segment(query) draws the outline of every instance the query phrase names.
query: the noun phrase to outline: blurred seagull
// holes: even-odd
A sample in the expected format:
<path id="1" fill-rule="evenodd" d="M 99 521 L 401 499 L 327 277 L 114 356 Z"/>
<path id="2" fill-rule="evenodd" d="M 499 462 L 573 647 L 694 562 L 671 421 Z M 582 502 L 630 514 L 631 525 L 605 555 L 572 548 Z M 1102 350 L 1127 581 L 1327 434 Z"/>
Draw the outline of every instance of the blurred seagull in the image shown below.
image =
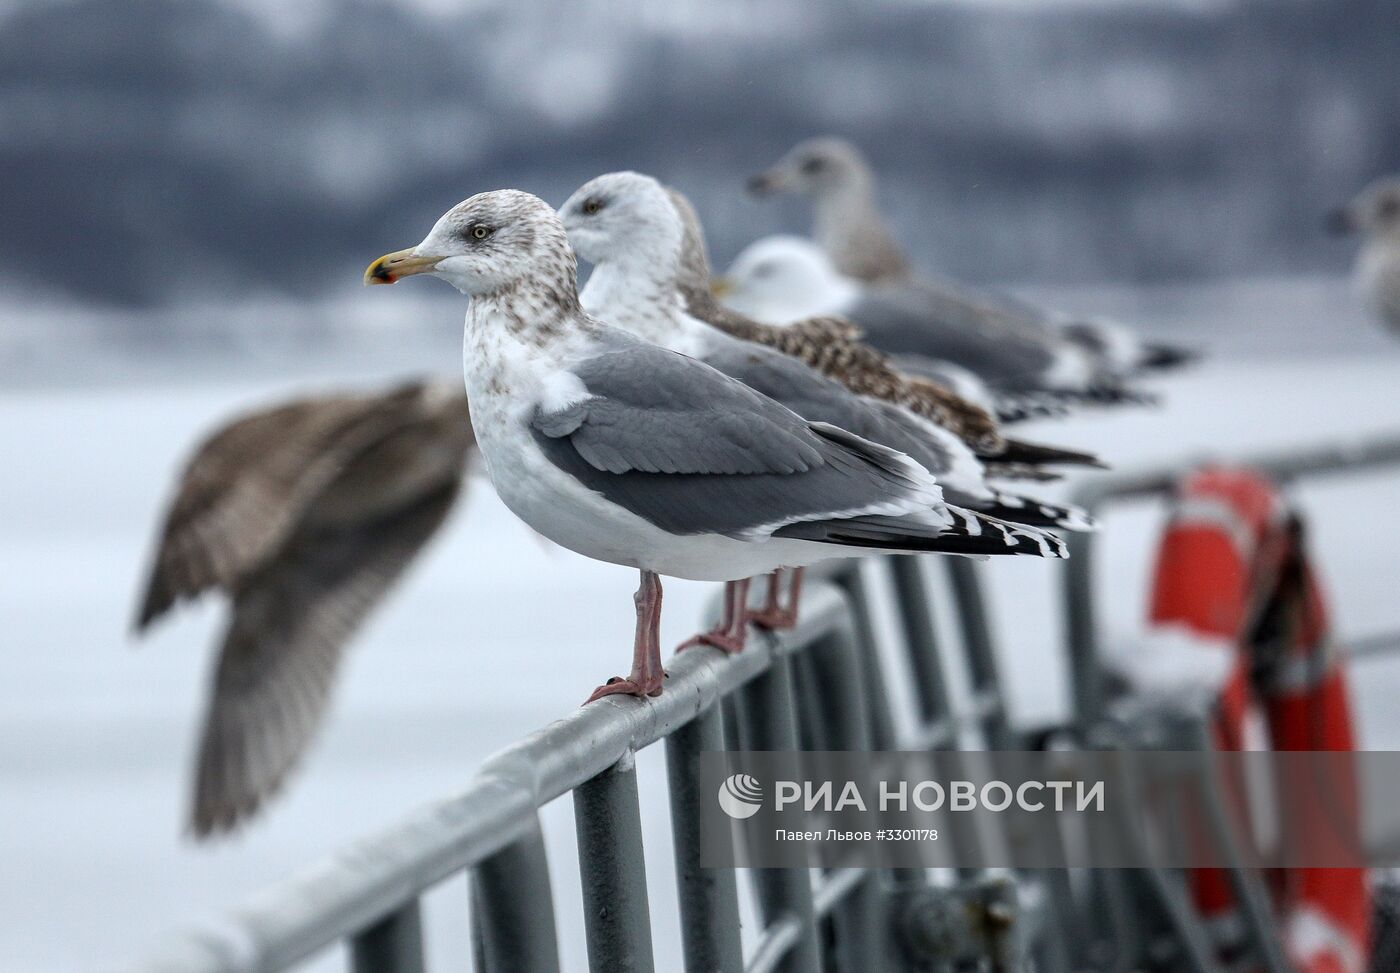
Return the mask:
<path id="1" fill-rule="evenodd" d="M 681 299 L 681 264 L 686 238 L 701 234 L 697 219 L 689 234 L 674 200 L 684 199 L 652 178 L 633 172 L 616 172 L 593 179 L 576 191 L 558 212 L 576 253 L 595 267 L 579 298 L 585 311 L 617 325 L 650 342 L 697 359 L 787 407 L 806 420 L 827 423 L 908 455 L 936 477 L 947 501 L 1014 524 L 1044 527 L 1088 528 L 1084 513 L 1000 491 L 988 485 L 982 464 L 959 435 L 938 422 L 905 407 L 896 389 L 893 403 L 882 396 L 858 394 L 786 353 L 728 334 L 688 312 Z M 770 628 L 788 627 L 796 622 L 795 598 L 785 609 L 778 607 L 778 579 L 772 578 L 766 608 L 752 619 Z M 744 629 L 723 625 L 698 639 L 734 652 L 742 648 Z M 941 401 L 944 411 L 964 415 L 969 407 L 951 408 Z M 848 331 L 851 326 L 836 320 L 831 327 Z M 996 437 L 994 424 L 989 424 L 986 435 Z"/>
<path id="2" fill-rule="evenodd" d="M 859 395 L 898 405 L 953 432 L 977 453 L 989 474 L 1052 477 L 1046 468 L 1051 464 L 1102 465 L 1089 454 L 1010 439 L 1003 435 L 985 406 L 960 391 L 969 384 L 985 389 L 977 379 L 967 380 L 958 368 L 943 362 L 944 371 L 931 375 L 909 375 L 898 371 L 888 357 L 864 343 L 862 330 L 849 320 L 833 316 L 809 318 L 776 325 L 758 321 L 720 303 L 714 296 L 703 228 L 690 200 L 673 188 L 665 189 L 684 227 L 676 286 L 687 314 L 733 337 L 770 347 L 800 360 Z"/>
<path id="3" fill-rule="evenodd" d="M 1365 298 L 1384 326 L 1396 336 L 1400 336 L 1400 177 L 1390 177 L 1372 184 L 1346 206 L 1333 212 L 1329 219 L 1329 227 L 1337 234 L 1361 233 L 1365 238 L 1356 262 L 1356 279 Z"/>
<path id="4" fill-rule="evenodd" d="M 1052 316 L 1018 299 L 977 293 L 957 283 L 917 278 L 876 207 L 873 171 L 858 150 L 845 140 L 825 136 L 800 143 L 771 168 L 750 180 L 750 189 L 756 196 L 782 192 L 808 194 L 814 201 L 814 236 L 838 272 L 858 289 L 881 292 L 879 305 L 851 307 L 849 316 L 865 327 L 867 316 L 884 327 L 870 330 L 872 343 L 892 352 L 923 353 L 942 346 L 897 335 L 900 318 L 906 328 L 922 319 L 937 326 L 940 340 L 946 328 L 981 332 L 1000 342 L 1019 342 L 1021 360 L 1037 350 L 1044 361 L 1031 370 L 1023 359 L 1019 381 L 1038 380 L 1031 388 L 1050 388 L 1062 395 L 1107 402 L 1142 401 L 1147 397 L 1123 385 L 1126 379 L 1142 371 L 1172 367 L 1194 359 L 1194 352 L 1168 345 L 1145 341 L 1125 326 L 1105 319 Z M 979 373 L 987 358 L 975 355 L 964 360 L 951 353 L 944 356 Z M 915 347 L 885 347 L 884 340 L 907 346 L 912 340 Z M 1082 360 L 1076 361 L 1071 349 L 1082 351 Z"/>
<path id="5" fill-rule="evenodd" d="M 700 361 L 650 343 L 586 314 L 578 299 L 575 257 L 558 216 L 545 202 L 525 192 L 506 190 L 476 195 L 446 212 L 418 246 L 379 258 L 366 270 L 365 283 L 391 283 L 410 275 L 432 273 L 471 297 L 466 316 L 463 365 L 477 439 L 496 490 L 508 507 L 545 537 L 586 556 L 639 569 L 632 672 L 597 688 L 589 702 L 611 694 L 656 695 L 664 685 L 659 640 L 662 575 L 710 581 L 736 581 L 857 552 L 918 551 L 1063 553 L 1058 539 L 1029 528 L 1014 529 L 947 504 L 936 478 L 909 457 L 835 426 L 807 420 Z"/>
<path id="6" fill-rule="evenodd" d="M 233 608 L 214 677 L 199 750 L 190 827 L 198 838 L 230 830 L 254 814 L 279 789 L 308 746 L 325 713 L 331 686 L 344 646 L 366 616 L 442 524 L 459 493 L 473 439 L 465 394 L 457 381 L 417 381 L 384 393 L 309 397 L 247 415 L 221 428 L 202 444 L 186 467 L 165 520 L 135 627 L 141 632 L 178 602 L 215 588 L 229 596 Z"/>

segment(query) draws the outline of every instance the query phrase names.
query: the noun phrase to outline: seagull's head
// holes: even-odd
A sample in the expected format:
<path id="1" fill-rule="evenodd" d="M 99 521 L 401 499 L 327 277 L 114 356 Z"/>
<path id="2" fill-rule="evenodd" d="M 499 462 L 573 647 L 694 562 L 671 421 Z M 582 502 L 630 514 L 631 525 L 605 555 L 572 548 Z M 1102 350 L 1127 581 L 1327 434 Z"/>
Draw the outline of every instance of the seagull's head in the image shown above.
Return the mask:
<path id="1" fill-rule="evenodd" d="M 796 193 L 817 196 L 868 182 L 869 168 L 859 150 L 849 142 L 835 137 L 825 136 L 807 140 L 796 145 L 773 166 L 747 180 L 749 192 L 756 197 L 784 193 Z"/>
<path id="2" fill-rule="evenodd" d="M 1332 212 L 1328 218 L 1328 228 L 1337 235 L 1364 233 L 1370 236 L 1400 240 L 1400 177 L 1393 177 L 1376 182 L 1363 191 L 1349 204 Z"/>
<path id="3" fill-rule="evenodd" d="M 786 324 L 798 319 L 837 311 L 854 294 L 855 285 L 840 275 L 822 249 L 810 240 L 796 236 L 778 235 L 761 239 L 748 246 L 737 256 L 726 274 L 713 282 L 714 292 L 737 311 L 759 320 L 777 324 Z"/>
<path id="4" fill-rule="evenodd" d="M 585 183 L 560 207 L 559 214 L 571 244 L 581 258 L 593 264 L 640 261 L 641 266 L 663 271 L 673 268 L 680 249 L 683 231 L 681 220 L 665 187 L 650 176 L 625 171 L 605 174 Z"/>
<path id="5" fill-rule="evenodd" d="M 563 228 L 552 208 L 538 197 L 516 190 L 501 190 L 474 195 L 445 213 L 418 246 L 384 255 L 370 265 L 363 276 L 365 284 L 391 284 L 406 276 L 429 274 L 441 278 L 469 296 L 489 295 L 514 287 L 527 280 L 555 287 L 572 287 L 576 279 L 576 265 Z"/>

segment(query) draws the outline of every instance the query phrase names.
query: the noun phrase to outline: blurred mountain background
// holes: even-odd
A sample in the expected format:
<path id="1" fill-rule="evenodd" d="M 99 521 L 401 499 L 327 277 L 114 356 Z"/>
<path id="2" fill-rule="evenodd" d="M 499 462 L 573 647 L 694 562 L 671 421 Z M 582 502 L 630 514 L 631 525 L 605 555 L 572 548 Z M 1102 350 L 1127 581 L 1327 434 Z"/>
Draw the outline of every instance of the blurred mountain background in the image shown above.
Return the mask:
<path id="1" fill-rule="evenodd" d="M 0 300 L 70 300 L 135 309 L 263 294 L 299 301 L 349 291 L 369 258 L 417 241 L 441 211 L 472 192 L 513 185 L 558 202 L 586 178 L 618 167 L 649 171 L 691 193 L 707 219 L 720 263 L 758 234 L 807 226 L 801 203 L 748 201 L 741 182 L 803 136 L 831 131 L 853 138 L 873 157 L 897 229 L 926 266 L 972 281 L 1042 284 L 1151 283 L 1274 274 L 1341 273 L 1351 254 L 1321 234 L 1322 214 L 1375 176 L 1400 167 L 1400 5 L 1390 0 L 1244 0 L 1232 3 L 752 2 L 737 0 L 428 3 L 339 0 L 281 6 L 268 0 L 90 0 L 0 5 L 0 247 Z"/>

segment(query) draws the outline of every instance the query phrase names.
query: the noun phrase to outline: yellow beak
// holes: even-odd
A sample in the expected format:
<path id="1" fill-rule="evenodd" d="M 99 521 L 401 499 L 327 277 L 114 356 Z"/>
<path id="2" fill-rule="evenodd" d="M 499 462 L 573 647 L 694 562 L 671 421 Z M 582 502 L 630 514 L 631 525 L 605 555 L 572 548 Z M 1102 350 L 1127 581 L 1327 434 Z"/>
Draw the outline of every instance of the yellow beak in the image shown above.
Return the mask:
<path id="1" fill-rule="evenodd" d="M 365 272 L 363 280 L 366 285 L 383 284 L 391 284 L 404 277 L 431 272 L 443 258 L 434 256 L 417 256 L 412 248 L 383 255 L 373 262 Z"/>
<path id="2" fill-rule="evenodd" d="M 711 279 L 710 284 L 710 290 L 715 297 L 722 299 L 732 294 L 735 289 L 733 282 L 728 277 L 716 277 Z"/>

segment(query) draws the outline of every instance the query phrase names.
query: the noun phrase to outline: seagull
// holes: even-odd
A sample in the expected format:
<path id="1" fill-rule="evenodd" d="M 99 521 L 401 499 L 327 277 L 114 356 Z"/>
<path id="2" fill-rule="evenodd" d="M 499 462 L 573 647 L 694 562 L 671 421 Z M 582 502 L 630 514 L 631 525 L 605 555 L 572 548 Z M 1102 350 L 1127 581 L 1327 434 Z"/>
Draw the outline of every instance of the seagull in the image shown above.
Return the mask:
<path id="1" fill-rule="evenodd" d="M 519 190 L 501 190 L 472 196 L 443 215 L 419 245 L 376 259 L 365 272 L 366 284 L 391 284 L 410 275 L 432 274 L 469 296 L 464 339 L 464 372 L 476 438 L 494 487 L 507 507 L 544 537 L 587 557 L 639 570 L 631 673 L 598 687 L 587 702 L 616 694 L 657 695 L 664 684 L 659 639 L 662 575 L 705 581 L 738 581 L 831 558 L 878 551 L 1064 554 L 1059 539 L 1030 528 L 1014 529 L 945 502 L 939 481 L 909 456 L 827 423 L 806 420 L 770 398 L 689 356 L 655 345 L 585 312 L 578 298 L 576 260 L 558 215 L 543 200 Z"/>
<path id="2" fill-rule="evenodd" d="M 1025 331 L 990 305 L 977 306 L 949 294 L 883 287 L 870 289 L 840 274 L 826 253 L 809 239 L 788 235 L 776 235 L 757 240 L 739 253 L 717 286 L 729 306 L 761 321 L 775 323 L 812 316 L 837 315 L 856 323 L 868 343 L 890 356 L 899 369 L 937 381 L 948 377 L 946 362 L 975 374 L 992 394 L 1056 401 L 1141 402 L 1150 398 L 1113 380 L 1105 384 L 1084 344 L 1064 336 Z"/>
<path id="3" fill-rule="evenodd" d="M 1036 380 L 1030 388 L 1101 402 L 1142 402 L 1148 398 L 1123 383 L 1138 372 L 1174 367 L 1196 358 L 1194 351 L 1144 340 L 1124 325 L 1102 318 L 1078 318 L 1050 314 L 1015 298 L 979 293 L 951 281 L 917 277 L 877 209 L 873 171 L 859 151 L 850 143 L 830 136 L 802 141 L 771 168 L 748 181 L 752 194 L 802 193 L 814 199 L 814 236 L 838 273 L 860 290 L 880 293 L 876 306 L 853 308 L 850 316 L 864 327 L 871 318 L 871 341 L 884 349 L 883 340 L 907 345 L 910 339 L 896 332 L 921 321 L 933 326 L 940 340 L 931 345 L 928 336 L 912 348 L 892 346 L 884 350 L 920 353 L 941 347 L 948 330 L 981 332 L 996 341 L 1018 345 L 1020 381 Z M 964 360 L 949 352 L 944 356 L 981 374 L 987 358 L 975 354 Z M 1026 357 L 1044 359 L 1031 369 Z"/>
<path id="4" fill-rule="evenodd" d="M 650 177 L 633 172 L 616 172 L 595 178 L 578 189 L 558 211 L 575 252 L 594 267 L 580 298 L 584 310 L 655 344 L 697 359 L 789 408 L 807 420 L 828 423 L 910 456 L 938 478 L 946 501 L 1013 524 L 1088 529 L 1089 523 L 1083 512 L 1042 503 L 992 488 L 976 455 L 956 433 L 895 401 L 874 395 L 862 395 L 784 352 L 724 332 L 691 313 L 682 296 L 681 267 L 687 237 L 702 233 L 697 224 L 688 231 L 675 201 L 680 196 Z M 778 578 L 770 578 L 768 603 L 763 612 L 750 618 L 769 628 L 791 627 L 796 617 L 795 597 L 784 610 L 777 603 Z M 697 639 L 733 651 L 742 648 L 742 631 L 737 638 L 725 624 Z M 800 590 L 800 574 L 793 582 L 794 591 Z"/>
<path id="5" fill-rule="evenodd" d="M 458 496 L 473 440 L 466 398 L 458 381 L 414 381 L 383 393 L 311 396 L 255 412 L 225 425 L 203 442 L 184 470 L 164 521 L 134 628 L 141 633 L 178 603 L 215 589 L 231 599 L 231 616 L 219 654 L 198 753 L 190 824 L 198 839 L 230 831 L 251 817 L 279 790 L 307 748 L 326 712 L 332 681 L 347 641 L 444 521 Z"/>
<path id="6" fill-rule="evenodd" d="M 1048 476 L 1041 468 L 1048 464 L 1101 465 L 1092 455 L 1005 438 L 987 407 L 958 393 L 957 386 L 982 384 L 963 370 L 946 362 L 938 374 L 910 375 L 897 370 L 887 356 L 864 343 L 862 330 L 849 320 L 832 316 L 807 318 L 776 325 L 756 320 L 720 303 L 715 297 L 703 228 L 692 204 L 677 189 L 666 187 L 666 192 L 684 227 L 676 286 L 689 315 L 739 339 L 762 344 L 796 358 L 860 395 L 899 405 L 959 435 L 997 475 L 1037 473 L 1036 479 Z"/>
<path id="7" fill-rule="evenodd" d="M 1346 206 L 1335 211 L 1330 216 L 1329 225 L 1333 232 L 1340 234 L 1362 233 L 1366 237 L 1356 262 L 1356 279 L 1367 301 L 1384 326 L 1396 336 L 1400 336 L 1400 177 L 1390 177 L 1372 184 Z"/>

